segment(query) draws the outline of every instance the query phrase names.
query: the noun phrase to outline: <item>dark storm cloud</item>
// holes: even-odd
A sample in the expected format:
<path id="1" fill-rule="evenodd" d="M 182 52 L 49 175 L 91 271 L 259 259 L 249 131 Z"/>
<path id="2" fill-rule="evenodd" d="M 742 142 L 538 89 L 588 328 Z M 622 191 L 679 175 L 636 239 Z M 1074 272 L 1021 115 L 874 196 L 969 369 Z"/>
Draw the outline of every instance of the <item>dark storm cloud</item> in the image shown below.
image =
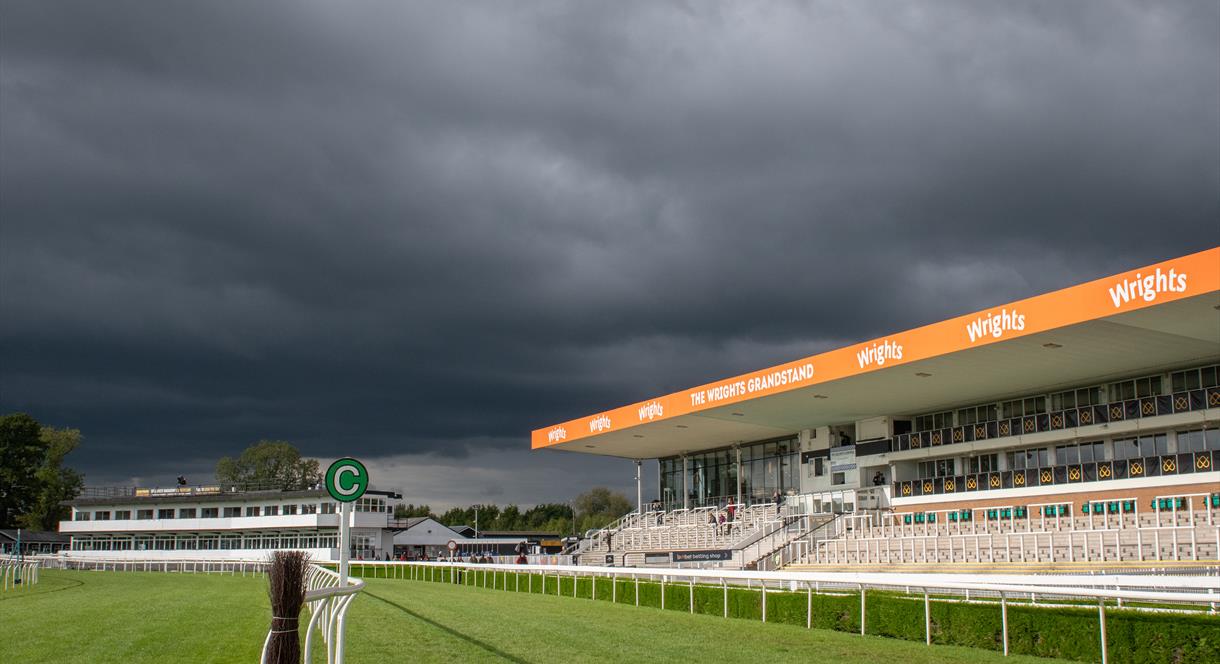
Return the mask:
<path id="1" fill-rule="evenodd" d="M 1210 246 L 1220 241 L 1220 16 L 1215 3 L 939 3 L 918 7 L 863 3 L 587 3 L 3 3 L 0 42 L 0 410 L 27 409 L 45 421 L 83 428 L 89 441 L 78 462 L 96 478 L 198 471 L 260 436 L 293 439 L 310 454 L 425 459 L 434 452 L 477 468 L 528 467 L 527 430 L 580 414 Z M 629 468 L 572 457 L 567 466 L 623 484 Z M 486 483 L 516 497 L 522 487 L 499 475 Z"/>

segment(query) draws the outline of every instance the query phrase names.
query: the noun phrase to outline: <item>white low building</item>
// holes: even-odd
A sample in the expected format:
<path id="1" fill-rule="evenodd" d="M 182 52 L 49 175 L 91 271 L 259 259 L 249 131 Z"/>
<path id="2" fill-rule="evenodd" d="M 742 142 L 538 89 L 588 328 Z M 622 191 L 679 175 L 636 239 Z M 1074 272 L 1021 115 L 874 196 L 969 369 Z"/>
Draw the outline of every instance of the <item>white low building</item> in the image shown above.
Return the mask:
<path id="1" fill-rule="evenodd" d="M 71 536 L 71 544 L 64 554 L 82 558 L 261 559 L 273 550 L 304 550 L 315 560 L 338 560 L 339 505 L 322 488 L 290 491 L 242 490 L 235 487 L 201 486 L 165 488 L 120 488 L 90 491 L 67 504 L 72 508 L 70 520 L 60 522 L 60 532 Z M 355 505 L 351 516 L 352 558 L 383 559 L 393 553 L 394 531 L 390 527 L 390 517 L 400 494 L 370 489 Z"/>

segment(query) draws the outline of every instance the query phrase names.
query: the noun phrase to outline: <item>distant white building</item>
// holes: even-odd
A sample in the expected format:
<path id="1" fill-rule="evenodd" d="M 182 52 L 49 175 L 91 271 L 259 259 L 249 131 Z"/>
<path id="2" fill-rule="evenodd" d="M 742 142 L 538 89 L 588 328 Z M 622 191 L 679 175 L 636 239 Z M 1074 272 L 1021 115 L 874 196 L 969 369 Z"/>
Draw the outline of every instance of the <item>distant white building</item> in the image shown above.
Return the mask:
<path id="1" fill-rule="evenodd" d="M 75 557 L 112 558 L 218 559 L 260 559 L 273 550 L 304 550 L 316 560 L 338 560 L 338 504 L 322 489 L 291 491 L 248 491 L 219 486 L 163 488 L 122 488 L 93 491 L 68 503 L 71 508 L 70 520 L 60 522 L 60 532 L 72 538 L 66 554 Z M 352 558 L 383 559 L 393 554 L 394 530 L 390 527 L 394 505 L 402 498 L 399 494 L 371 489 L 355 503 L 351 518 Z"/>

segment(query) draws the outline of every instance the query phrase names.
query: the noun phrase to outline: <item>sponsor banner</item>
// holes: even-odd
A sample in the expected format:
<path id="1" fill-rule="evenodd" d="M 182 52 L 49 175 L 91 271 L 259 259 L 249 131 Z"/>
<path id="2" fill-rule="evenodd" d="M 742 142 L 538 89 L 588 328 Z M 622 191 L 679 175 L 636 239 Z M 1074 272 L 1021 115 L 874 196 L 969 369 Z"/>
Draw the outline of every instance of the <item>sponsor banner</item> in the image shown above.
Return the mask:
<path id="1" fill-rule="evenodd" d="M 856 449 L 854 445 L 847 445 L 830 449 L 830 470 L 835 473 L 842 472 L 849 472 L 857 470 L 856 455 Z"/>
<path id="2" fill-rule="evenodd" d="M 644 558 L 645 564 L 668 564 L 670 561 L 670 553 L 645 553 Z"/>
<path id="3" fill-rule="evenodd" d="M 672 562 L 676 563 L 691 562 L 700 562 L 727 561 L 732 560 L 732 552 L 729 550 L 695 550 L 693 551 L 678 551 L 672 552 Z"/>
<path id="4" fill-rule="evenodd" d="M 1211 249 L 1101 279 L 831 351 L 762 370 L 680 391 L 533 431 L 530 444 L 534 449 L 560 444 L 823 383 L 1107 317 L 1220 290 L 1220 246 Z"/>
<path id="5" fill-rule="evenodd" d="M 604 565 L 607 566 L 614 566 L 615 560 L 615 556 L 612 554 L 605 554 Z"/>

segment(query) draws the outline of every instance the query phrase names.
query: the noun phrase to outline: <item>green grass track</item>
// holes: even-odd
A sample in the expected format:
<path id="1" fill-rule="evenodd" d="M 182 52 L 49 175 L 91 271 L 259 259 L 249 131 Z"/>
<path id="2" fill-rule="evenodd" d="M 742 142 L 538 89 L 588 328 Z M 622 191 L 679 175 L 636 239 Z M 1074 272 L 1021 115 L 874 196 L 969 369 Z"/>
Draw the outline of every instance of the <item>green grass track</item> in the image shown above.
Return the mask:
<path id="1" fill-rule="evenodd" d="M 1004 658 L 996 652 L 818 630 L 577 599 L 412 581 L 368 579 L 366 592 L 355 600 L 348 618 L 350 664 L 398 662 L 620 662 L 633 661 L 738 662 L 947 662 L 1054 662 L 1059 660 L 1027 657 Z M 0 595 L 0 662 L 255 662 L 270 620 L 265 578 L 201 574 L 88 572 L 45 570 L 37 587 Z"/>

